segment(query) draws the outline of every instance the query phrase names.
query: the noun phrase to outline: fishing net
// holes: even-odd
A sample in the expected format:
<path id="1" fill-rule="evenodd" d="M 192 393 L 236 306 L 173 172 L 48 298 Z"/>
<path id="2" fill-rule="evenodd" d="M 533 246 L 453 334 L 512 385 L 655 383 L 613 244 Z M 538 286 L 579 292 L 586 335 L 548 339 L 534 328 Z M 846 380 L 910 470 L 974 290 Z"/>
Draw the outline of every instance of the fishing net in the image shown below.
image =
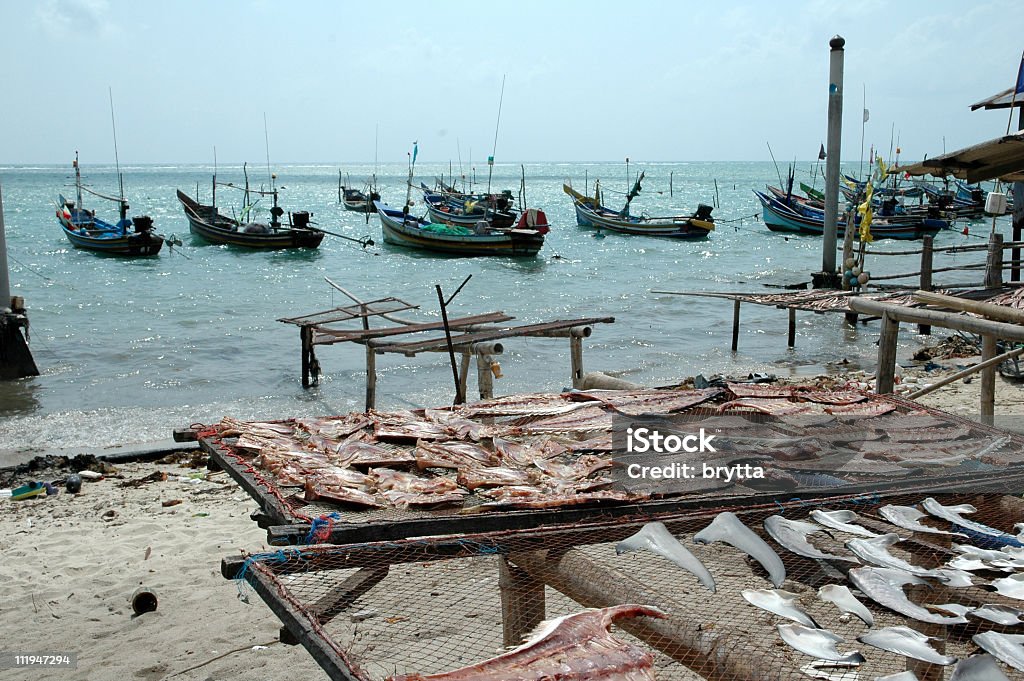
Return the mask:
<path id="1" fill-rule="evenodd" d="M 874 533 L 897 532 L 903 539 L 888 549 L 891 555 L 923 569 L 948 563 L 959 555 L 958 544 L 996 547 L 1017 545 L 1013 525 L 1024 517 L 1019 477 L 1007 476 L 994 490 L 950 492 L 910 480 L 902 490 L 742 506 L 721 505 L 655 515 L 640 513 L 612 520 L 521 530 L 336 546 L 296 548 L 224 561 L 225 576 L 241 577 L 250 583 L 333 678 L 385 679 L 404 674 L 436 674 L 479 663 L 520 642 L 541 620 L 622 604 L 652 606 L 668 614 L 664 620 L 642 615 L 617 620 L 611 635 L 654 656 L 650 674 L 657 679 L 759 680 L 764 679 L 872 679 L 914 668 L 918 679 L 949 679 L 954 666 L 924 663 L 856 641 L 870 629 L 864 622 L 818 597 L 819 586 L 846 585 L 871 612 L 875 630 L 902 625 L 926 634 L 935 653 L 962 659 L 980 650 L 971 637 L 982 632 L 1013 633 L 1019 628 L 968 615 L 965 623 L 929 624 L 884 607 L 856 589 L 846 573 L 858 563 L 799 556 L 777 543 L 763 528 L 770 515 L 804 522 L 817 510 L 856 512 L 851 522 Z M 783 562 L 786 575 L 781 585 L 818 626 L 845 639 L 836 646 L 841 653 L 858 649 L 866 661 L 854 667 L 830 666 L 785 644 L 775 626 L 789 621 L 748 603 L 742 591 L 773 588 L 766 570 L 746 553 L 726 543 L 697 544 L 692 538 L 723 511 L 732 511 L 744 526 L 758 533 Z M 903 594 L 918 605 L 941 604 L 934 612 L 951 616 L 949 603 L 974 608 L 987 604 L 1024 608 L 1024 602 L 995 591 L 989 583 L 1009 575 L 991 567 L 974 570 L 974 586 L 954 587 L 928 576 Z M 969 503 L 977 510 L 963 517 L 1008 534 L 981 536 L 971 529 L 931 516 L 921 522 L 938 530 L 965 532 L 966 537 L 916 532 L 890 524 L 881 510 L 887 506 L 916 506 L 929 496 L 946 508 Z M 717 590 L 713 594 L 692 574 L 647 549 L 618 554 L 615 546 L 656 519 L 711 572 Z M 852 560 L 851 533 L 833 529 L 807 536 L 817 550 Z M 1024 674 L 999 662 L 1009 679 L 1024 679 Z M 564 653 L 567 661 L 590 650 L 582 646 Z"/>

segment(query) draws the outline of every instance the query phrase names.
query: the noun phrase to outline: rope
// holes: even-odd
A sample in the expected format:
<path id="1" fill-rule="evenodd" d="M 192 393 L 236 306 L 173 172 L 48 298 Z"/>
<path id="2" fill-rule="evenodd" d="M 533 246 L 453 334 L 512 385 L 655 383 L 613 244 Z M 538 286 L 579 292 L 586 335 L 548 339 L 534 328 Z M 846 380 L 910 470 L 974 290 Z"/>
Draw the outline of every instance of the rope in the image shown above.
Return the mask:
<path id="1" fill-rule="evenodd" d="M 312 520 L 309 531 L 303 542 L 305 544 L 321 544 L 326 542 L 330 537 L 335 521 L 341 519 L 341 515 L 335 511 L 331 513 L 321 516 Z"/>

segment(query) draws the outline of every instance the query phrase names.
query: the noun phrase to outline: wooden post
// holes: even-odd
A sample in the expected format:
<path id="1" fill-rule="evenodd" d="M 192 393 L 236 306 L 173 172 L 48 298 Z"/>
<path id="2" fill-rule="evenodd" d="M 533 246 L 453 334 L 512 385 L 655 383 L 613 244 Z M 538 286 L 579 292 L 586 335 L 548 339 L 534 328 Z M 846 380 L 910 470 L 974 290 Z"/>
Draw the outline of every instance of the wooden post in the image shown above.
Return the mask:
<path id="1" fill-rule="evenodd" d="M 740 309 L 741 303 L 739 299 L 735 299 L 734 302 L 733 318 L 732 337 L 732 342 L 731 347 L 733 353 L 737 352 L 738 346 L 740 315 Z"/>
<path id="2" fill-rule="evenodd" d="M 788 335 L 787 344 L 789 348 L 795 347 L 796 327 L 796 309 L 791 307 L 788 311 Z"/>
<path id="3" fill-rule="evenodd" d="M 985 273 L 984 288 L 994 289 L 1002 287 L 1002 259 L 1003 255 L 1002 251 L 1003 237 L 1001 234 L 993 233 L 990 238 L 988 249 L 988 254 Z"/>
<path id="4" fill-rule="evenodd" d="M 312 350 L 312 327 L 306 326 L 300 326 L 301 354 L 301 364 L 302 384 L 303 388 L 310 388 L 310 357 Z"/>
<path id="5" fill-rule="evenodd" d="M 923 237 L 921 260 L 920 290 L 925 291 L 931 291 L 933 286 L 932 280 L 934 237 L 929 235 Z M 931 335 L 931 325 L 925 324 L 918 324 L 918 332 L 923 335 Z"/>
<path id="6" fill-rule="evenodd" d="M 899 330 L 899 321 L 887 313 L 883 313 L 881 319 L 881 327 L 876 374 L 876 394 L 889 394 L 893 392 L 898 334 Z"/>
<path id="7" fill-rule="evenodd" d="M 983 423 L 989 425 L 993 424 L 996 371 L 996 365 L 991 365 L 982 370 L 981 375 L 980 400 L 980 411 Z M 997 352 L 997 339 L 995 335 L 987 334 L 982 336 L 982 362 L 996 357 Z"/>
<path id="8" fill-rule="evenodd" d="M 370 339 L 366 340 L 366 379 L 365 402 L 365 410 L 368 411 L 375 408 L 375 395 L 376 381 L 375 358 L 375 351 L 371 346 Z M 367 315 L 368 311 L 366 304 L 361 305 L 362 321 L 363 330 L 369 330 L 369 320 Z"/>
<path id="9" fill-rule="evenodd" d="M 583 355 L 582 336 L 570 335 L 570 354 L 572 377 L 572 385 L 574 389 L 581 389 L 583 377 Z"/>
<path id="10" fill-rule="evenodd" d="M 459 387 L 463 396 L 467 395 L 467 380 L 471 357 L 469 352 L 463 351 L 461 354 L 459 377 Z"/>
<path id="11" fill-rule="evenodd" d="M 492 356 L 483 354 L 477 354 L 477 365 L 479 397 L 482 401 L 493 398 L 493 375 L 491 371 L 491 366 Z"/>
<path id="12" fill-rule="evenodd" d="M 544 584 L 519 567 L 510 564 L 502 555 L 499 559 L 499 583 L 502 611 L 503 645 L 507 647 L 516 646 L 523 642 L 524 638 L 544 620 L 546 609 Z"/>

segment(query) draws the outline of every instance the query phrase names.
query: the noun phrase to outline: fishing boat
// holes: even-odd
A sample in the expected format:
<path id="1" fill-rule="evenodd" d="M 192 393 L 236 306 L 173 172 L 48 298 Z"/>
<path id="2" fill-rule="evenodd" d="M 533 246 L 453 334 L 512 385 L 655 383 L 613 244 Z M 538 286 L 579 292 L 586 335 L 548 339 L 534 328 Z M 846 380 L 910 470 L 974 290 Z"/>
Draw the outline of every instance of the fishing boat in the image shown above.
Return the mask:
<path id="1" fill-rule="evenodd" d="M 525 256 L 535 256 L 542 247 L 549 228 L 545 214 L 541 210 L 531 209 L 523 212 L 517 225 L 510 228 L 500 228 L 491 226 L 485 222 L 475 224 L 472 229 L 464 226 L 433 222 L 425 218 L 412 215 L 408 210 L 397 210 L 377 201 L 375 207 L 381 222 L 384 241 L 391 244 L 438 253 L 463 256 L 488 256 L 492 255 Z"/>
<path id="2" fill-rule="evenodd" d="M 763 207 L 762 218 L 769 230 L 782 233 L 822 236 L 824 232 L 824 214 L 815 214 L 795 203 L 789 204 L 772 195 L 754 190 Z M 949 227 L 949 223 L 945 220 L 914 216 L 907 217 L 875 218 L 871 224 L 871 234 L 876 239 L 887 238 L 905 240 L 919 239 L 927 235 L 936 233 Z M 837 222 L 837 237 L 842 239 L 846 224 L 841 217 Z"/>
<path id="3" fill-rule="evenodd" d="M 373 202 L 381 199 L 381 195 L 376 191 L 375 184 L 372 180 L 367 182 L 363 190 L 357 189 L 351 186 L 346 175 L 346 180 L 345 184 L 341 184 L 341 171 L 339 171 L 339 200 L 343 205 L 345 210 L 363 213 L 371 213 L 375 211 Z"/>
<path id="4" fill-rule="evenodd" d="M 599 188 L 595 185 L 595 197 L 589 197 L 576 191 L 567 184 L 563 184 L 563 191 L 572 198 L 578 225 L 597 228 L 625 234 L 656 236 L 693 240 L 707 238 L 715 227 L 711 206 L 699 204 L 696 212 L 688 216 L 684 215 L 659 217 L 643 216 L 634 216 L 629 214 L 629 203 L 639 190 L 639 185 L 644 176 L 642 172 L 632 191 L 627 196 L 627 202 L 622 211 L 616 211 L 601 205 Z"/>
<path id="5" fill-rule="evenodd" d="M 509 228 L 515 224 L 520 214 L 513 208 L 514 201 L 511 190 L 505 190 L 499 194 L 476 194 L 456 192 L 448 186 L 434 191 L 421 181 L 420 186 L 430 219 L 435 222 L 472 228 L 482 220 L 494 228 Z"/>
<path id="6" fill-rule="evenodd" d="M 158 255 L 165 239 L 154 231 L 153 220 L 148 216 L 143 215 L 127 218 L 129 206 L 123 195 L 123 189 L 118 197 L 108 196 L 94 191 L 82 185 L 77 151 L 73 165 L 75 173 L 76 201 L 72 201 L 59 194 L 56 205 L 56 216 L 65 235 L 74 247 L 114 255 L 137 257 Z M 116 202 L 119 208 L 119 220 L 112 224 L 96 216 L 95 211 L 84 208 L 82 200 L 83 191 L 103 199 Z"/>
<path id="7" fill-rule="evenodd" d="M 270 191 L 250 190 L 246 179 L 243 203 L 239 219 L 221 214 L 216 205 L 216 187 L 223 186 L 239 189 L 233 183 L 218 183 L 215 174 L 213 182 L 213 205 L 204 205 L 177 189 L 177 197 L 184 210 L 192 233 L 210 243 L 262 249 L 317 248 L 326 233 L 310 225 L 311 214 L 306 211 L 290 212 L 287 226 L 280 221 L 285 212 L 278 204 L 278 190 L 272 183 Z M 256 204 L 250 200 L 251 193 L 260 196 L 271 196 L 273 200 L 269 224 L 249 220 Z"/>

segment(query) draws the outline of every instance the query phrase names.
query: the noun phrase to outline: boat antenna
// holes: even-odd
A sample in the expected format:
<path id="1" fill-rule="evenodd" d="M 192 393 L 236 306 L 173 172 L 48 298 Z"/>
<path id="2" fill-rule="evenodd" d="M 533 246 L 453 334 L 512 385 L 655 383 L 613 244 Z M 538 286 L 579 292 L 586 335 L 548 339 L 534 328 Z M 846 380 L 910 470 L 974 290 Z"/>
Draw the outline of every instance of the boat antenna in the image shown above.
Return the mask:
<path id="1" fill-rule="evenodd" d="M 216 216 L 216 187 L 217 165 L 217 156 L 216 147 L 214 144 L 213 148 L 214 168 L 212 186 L 212 195 L 211 202 L 213 209 L 213 215 Z M 198 201 L 198 188 L 197 190 L 197 203 Z"/>
<path id="2" fill-rule="evenodd" d="M 461 156 L 461 148 L 460 141 L 457 137 L 457 152 L 459 161 L 460 169 L 460 177 L 463 183 L 463 191 L 465 191 L 466 182 L 466 178 L 465 173 L 463 168 L 463 164 Z M 454 183 L 453 186 L 454 189 Z"/>
<path id="3" fill-rule="evenodd" d="M 863 109 L 862 124 L 861 147 L 861 156 L 859 172 L 859 176 L 863 176 L 864 149 L 865 129 L 865 125 L 869 118 L 869 112 L 866 106 L 866 84 L 863 84 Z"/>
<path id="4" fill-rule="evenodd" d="M 487 194 L 490 194 L 491 186 L 491 180 L 498 136 L 505 83 L 506 76 L 503 73 L 503 78 L 502 82 L 495 133 L 494 142 L 492 149 L 492 154 L 488 158 L 488 167 L 489 165 L 488 179 Z"/>
<path id="5" fill-rule="evenodd" d="M 114 150 L 115 154 L 115 166 L 118 178 L 119 190 L 119 206 L 120 218 L 123 222 L 126 216 L 126 208 L 124 199 L 123 184 L 123 179 L 119 167 L 119 160 L 116 133 L 116 128 L 112 96 L 112 88 L 108 85 L 108 92 L 110 105 L 112 126 Z"/>
<path id="6" fill-rule="evenodd" d="M 766 142 L 769 152 L 778 175 L 780 185 L 781 187 L 784 183 L 781 176 L 781 173 L 778 166 L 771 148 L 770 143 Z"/>
<path id="7" fill-rule="evenodd" d="M 268 178 L 270 181 L 271 188 L 273 189 L 273 177 L 271 170 L 269 148 L 269 142 L 267 122 L 266 114 L 264 111 L 263 116 L 264 121 L 265 143 Z"/>

